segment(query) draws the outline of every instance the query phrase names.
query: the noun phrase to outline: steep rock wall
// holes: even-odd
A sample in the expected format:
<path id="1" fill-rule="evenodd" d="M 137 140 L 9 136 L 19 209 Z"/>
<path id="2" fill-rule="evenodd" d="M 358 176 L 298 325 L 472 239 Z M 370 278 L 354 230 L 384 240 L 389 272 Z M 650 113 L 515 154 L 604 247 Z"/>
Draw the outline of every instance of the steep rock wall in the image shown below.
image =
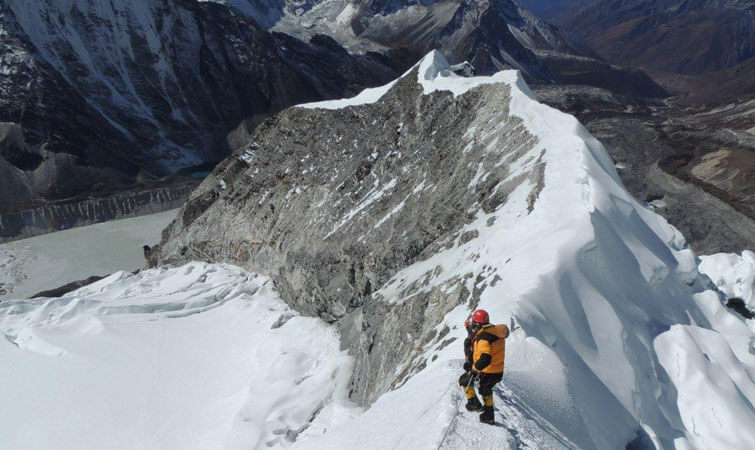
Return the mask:
<path id="1" fill-rule="evenodd" d="M 475 231 L 460 232 L 479 210 L 495 211 L 517 187 L 528 191 L 527 202 L 535 203 L 544 167 L 537 141 L 508 110 L 508 87 L 504 84 L 486 85 L 455 98 L 451 92 L 436 92 L 424 96 L 415 70 L 403 78 L 377 103 L 334 110 L 290 108 L 262 125 L 253 136 L 252 143 L 222 163 L 191 197 L 167 232 L 156 263 L 198 259 L 230 261 L 272 275 L 287 301 L 301 312 L 344 323 L 345 343 L 358 358 L 355 380 L 357 398 L 366 404 L 422 366 L 420 361 L 395 373 L 398 366 L 420 350 L 423 344 L 445 337 L 432 329 L 449 310 L 462 303 L 474 303 L 487 284 L 495 282 L 493 271 L 487 277 L 460 277 L 403 305 L 395 307 L 375 294 L 397 271 L 440 250 L 475 238 Z M 398 298 L 415 295 L 419 285 L 404 287 Z M 374 131 L 364 140 L 364 130 Z"/>

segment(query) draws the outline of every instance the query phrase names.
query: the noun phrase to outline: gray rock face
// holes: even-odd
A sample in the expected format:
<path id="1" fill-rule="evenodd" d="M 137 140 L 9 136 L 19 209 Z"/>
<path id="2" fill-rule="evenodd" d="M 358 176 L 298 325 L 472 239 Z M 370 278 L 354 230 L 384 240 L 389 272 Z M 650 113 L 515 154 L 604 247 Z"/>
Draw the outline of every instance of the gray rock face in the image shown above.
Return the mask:
<path id="1" fill-rule="evenodd" d="M 536 202 L 545 169 L 537 139 L 527 132 L 520 119 L 509 114 L 509 87 L 503 84 L 481 86 L 455 98 L 449 91 L 437 91 L 424 96 L 415 70 L 397 82 L 379 102 L 333 110 L 290 108 L 264 123 L 254 133 L 251 143 L 220 164 L 191 196 L 152 254 L 152 264 L 175 263 L 192 259 L 232 262 L 272 276 L 285 300 L 301 312 L 341 323 L 344 343 L 358 359 L 353 380 L 356 399 L 366 404 L 424 366 L 418 352 L 427 344 L 447 345 L 445 331 L 434 329 L 444 315 L 458 304 L 469 302 L 473 306 L 485 286 L 496 281 L 494 277 L 466 275 L 436 288 L 428 285 L 432 273 L 410 285 L 385 285 L 400 269 L 477 236 L 474 231 L 460 231 L 480 210 L 491 212 L 504 203 L 515 188 L 527 185 L 530 208 Z"/>

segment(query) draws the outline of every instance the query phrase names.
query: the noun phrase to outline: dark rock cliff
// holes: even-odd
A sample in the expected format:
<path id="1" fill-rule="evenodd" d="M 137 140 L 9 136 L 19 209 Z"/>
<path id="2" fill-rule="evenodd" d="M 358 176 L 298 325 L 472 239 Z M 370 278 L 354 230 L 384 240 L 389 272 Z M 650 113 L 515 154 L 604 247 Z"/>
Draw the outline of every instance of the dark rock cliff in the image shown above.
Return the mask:
<path id="1" fill-rule="evenodd" d="M 0 6 L 0 124 L 15 128 L 12 136 L 0 132 L 0 170 L 8 181 L 0 205 L 9 208 L 36 206 L 80 194 L 118 188 L 129 189 L 140 172 L 162 175 L 206 161 L 218 161 L 262 119 L 294 103 L 352 95 L 367 86 L 383 83 L 397 75 L 378 55 L 351 56 L 327 37 L 305 42 L 263 30 L 251 18 L 238 14 L 222 4 L 181 0 L 145 0 L 106 2 L 79 0 L 74 2 L 2 0 Z"/>

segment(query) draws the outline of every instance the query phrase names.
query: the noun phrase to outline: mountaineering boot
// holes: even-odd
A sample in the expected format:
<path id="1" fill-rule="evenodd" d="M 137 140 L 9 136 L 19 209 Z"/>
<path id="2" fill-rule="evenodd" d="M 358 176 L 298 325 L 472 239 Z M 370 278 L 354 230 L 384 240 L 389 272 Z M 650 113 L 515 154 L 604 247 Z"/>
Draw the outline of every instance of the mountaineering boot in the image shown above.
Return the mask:
<path id="1" fill-rule="evenodd" d="M 466 408 L 469 411 L 481 411 L 483 406 L 477 397 L 474 387 L 468 385 L 465 389 L 465 395 L 467 399 Z"/>
<path id="2" fill-rule="evenodd" d="M 491 395 L 484 395 L 483 398 L 484 406 L 482 410 L 482 414 L 480 414 L 479 418 L 481 422 L 493 425 L 495 423 L 494 419 L 494 415 L 493 396 Z"/>
<path id="3" fill-rule="evenodd" d="M 468 399 L 466 405 L 466 409 L 469 411 L 474 412 L 481 411 L 483 410 L 483 406 L 476 396 L 475 397 Z"/>
<path id="4" fill-rule="evenodd" d="M 494 415 L 494 406 L 484 406 L 482 414 L 479 415 L 480 422 L 488 424 L 493 425 L 495 424 Z"/>

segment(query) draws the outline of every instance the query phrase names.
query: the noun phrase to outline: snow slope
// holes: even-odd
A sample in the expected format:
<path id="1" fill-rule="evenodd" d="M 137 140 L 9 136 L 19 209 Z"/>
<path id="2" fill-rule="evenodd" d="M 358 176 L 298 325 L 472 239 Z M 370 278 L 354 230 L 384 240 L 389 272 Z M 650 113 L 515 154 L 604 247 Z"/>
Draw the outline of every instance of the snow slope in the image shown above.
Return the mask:
<path id="1" fill-rule="evenodd" d="M 718 295 L 711 290 L 694 296 L 709 323 L 711 328 L 695 325 L 673 325 L 670 330 L 660 335 L 654 342 L 658 357 L 675 387 L 678 395 L 677 401 L 690 443 L 696 448 L 751 448 L 755 438 L 755 382 L 755 320 L 750 320 L 744 323 L 721 305 Z"/>
<path id="2" fill-rule="evenodd" d="M 496 273 L 500 279 L 482 291 L 479 305 L 489 311 L 494 321 L 503 322 L 514 316 L 523 327 L 510 338 L 503 388 L 497 392 L 498 417 L 509 431 L 470 425 L 468 415 L 458 410 L 454 371 L 447 368 L 461 356 L 460 345 L 424 347 L 418 359 L 428 365 L 398 390 L 384 395 L 353 423 L 302 443 L 302 447 L 333 448 L 353 445 L 376 428 L 397 436 L 372 442 L 370 448 L 395 448 L 413 441 L 413 448 L 466 447 L 473 436 L 497 434 L 483 446 L 503 443 L 509 447 L 549 448 L 577 446 L 581 448 L 623 448 L 630 442 L 668 448 L 751 448 L 755 426 L 755 357 L 753 328 L 723 308 L 715 293 L 705 290 L 693 254 L 678 231 L 627 194 L 605 149 L 572 117 L 536 102 L 517 72 L 502 72 L 492 77 L 457 78 L 439 53 L 431 53 L 420 63 L 418 80 L 426 93 L 442 89 L 459 96 L 481 84 L 504 83 L 512 90 L 511 110 L 540 141 L 527 160 L 531 165 L 539 153 L 544 163 L 544 185 L 530 210 L 529 185 L 517 189 L 503 206 L 489 214 L 477 209 L 475 218 L 458 234 L 476 230 L 480 237 L 454 246 L 402 270 L 374 295 L 390 303 L 411 302 L 419 291 L 451 285 L 468 273 L 468 292 L 475 290 L 475 276 Z M 463 336 L 462 321 L 471 308 L 460 305 L 435 330 L 449 327 L 459 342 Z M 489 125 L 481 124 L 468 130 L 470 142 L 491 142 L 490 152 L 497 151 Z M 526 412 L 533 422 L 528 426 L 517 426 L 515 410 Z M 375 95 L 361 96 L 337 106 L 363 104 Z M 536 436 L 528 444 L 516 441 L 519 432 Z"/>
<path id="3" fill-rule="evenodd" d="M 187 449 L 284 447 L 300 435 L 316 434 L 350 416 L 354 409 L 346 399 L 351 359 L 340 350 L 335 330 L 318 319 L 300 317 L 281 302 L 270 279 L 227 265 L 191 263 L 182 267 L 144 271 L 137 275 L 121 272 L 60 298 L 0 302 L 0 377 L 4 386 L 0 393 L 0 440 L 3 448 L 74 449 L 88 448 L 129 449 L 138 448 Z"/>
<path id="4" fill-rule="evenodd" d="M 11 298 L 20 299 L 94 275 L 104 276 L 119 270 L 131 271 L 143 267 L 145 263 L 142 246 L 159 242 L 161 232 L 176 216 L 176 209 L 160 213 L 80 227 L 0 245 L 0 287 L 4 292 L 0 292 L 0 301 Z"/>

